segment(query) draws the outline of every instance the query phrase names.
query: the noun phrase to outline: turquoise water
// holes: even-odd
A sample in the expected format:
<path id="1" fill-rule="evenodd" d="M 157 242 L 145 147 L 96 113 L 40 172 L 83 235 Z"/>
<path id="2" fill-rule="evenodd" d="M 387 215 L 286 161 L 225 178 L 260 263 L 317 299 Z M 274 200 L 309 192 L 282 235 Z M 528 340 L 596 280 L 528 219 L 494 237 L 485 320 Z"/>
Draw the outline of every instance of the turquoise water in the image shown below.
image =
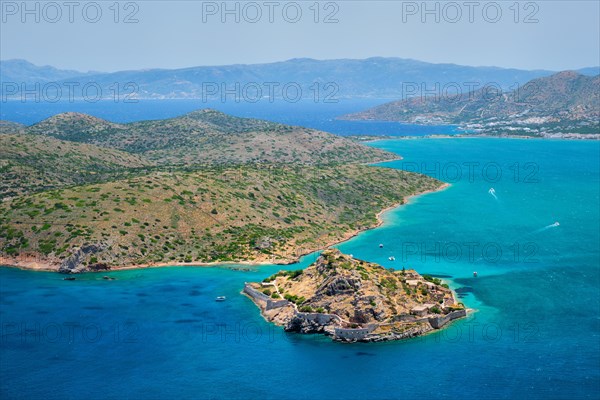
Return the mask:
<path id="1" fill-rule="evenodd" d="M 244 282 L 262 279 L 282 267 L 265 265 L 246 272 L 220 268 L 167 268 L 113 272 L 114 281 L 102 280 L 102 274 L 87 274 L 74 281 L 63 281 L 59 275 L 0 268 L 1 328 L 0 388 L 2 398 L 224 398 L 278 399 L 515 398 L 600 398 L 600 256 L 599 215 L 600 149 L 598 142 L 484 139 L 425 139 L 377 142 L 372 145 L 400 153 L 404 159 L 385 166 L 423 171 L 452 183 L 446 190 L 412 199 L 408 205 L 384 214 L 385 224 L 338 246 L 347 253 L 394 268 L 408 267 L 447 278 L 466 305 L 477 310 L 469 319 L 457 322 L 441 332 L 408 341 L 377 344 L 338 344 L 318 336 L 288 334 L 261 319 L 253 303 L 239 294 Z M 304 257 L 300 267 L 308 265 L 316 255 Z M 227 295 L 227 302 L 214 302 L 219 295 Z M 455 164 L 464 166 L 458 180 Z M 490 165 L 503 173 L 499 180 Z"/>

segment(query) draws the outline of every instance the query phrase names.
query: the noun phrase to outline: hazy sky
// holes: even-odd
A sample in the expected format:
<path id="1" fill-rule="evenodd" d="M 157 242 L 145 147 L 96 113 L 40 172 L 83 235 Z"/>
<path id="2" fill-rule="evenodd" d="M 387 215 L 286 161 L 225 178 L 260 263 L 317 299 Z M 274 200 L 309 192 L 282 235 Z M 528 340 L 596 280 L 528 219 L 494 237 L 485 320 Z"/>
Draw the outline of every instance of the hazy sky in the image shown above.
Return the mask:
<path id="1" fill-rule="evenodd" d="M 317 3 L 313 0 L 292 2 L 284 1 L 229 2 L 183 1 L 121 1 L 115 6 L 115 1 L 29 2 L 24 8 L 21 1 L 1 1 L 0 59 L 23 58 L 39 65 L 51 65 L 61 68 L 103 71 L 150 68 L 175 68 L 202 65 L 270 62 L 302 57 L 325 59 L 388 56 L 471 65 L 491 65 L 515 68 L 565 70 L 600 64 L 600 1 L 549 1 L 519 2 L 515 8 L 515 1 L 441 1 L 338 1 Z"/>

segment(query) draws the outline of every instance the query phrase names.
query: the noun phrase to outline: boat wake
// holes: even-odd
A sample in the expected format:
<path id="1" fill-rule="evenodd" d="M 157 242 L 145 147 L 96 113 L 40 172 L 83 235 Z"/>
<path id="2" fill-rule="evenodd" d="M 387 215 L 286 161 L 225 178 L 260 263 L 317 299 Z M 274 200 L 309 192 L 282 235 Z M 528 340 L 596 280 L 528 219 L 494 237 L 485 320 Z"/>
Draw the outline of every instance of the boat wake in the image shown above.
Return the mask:
<path id="1" fill-rule="evenodd" d="M 553 228 L 561 226 L 559 222 L 553 222 L 555 223 L 546 226 L 533 232 L 534 233 L 539 233 L 547 230 Z"/>

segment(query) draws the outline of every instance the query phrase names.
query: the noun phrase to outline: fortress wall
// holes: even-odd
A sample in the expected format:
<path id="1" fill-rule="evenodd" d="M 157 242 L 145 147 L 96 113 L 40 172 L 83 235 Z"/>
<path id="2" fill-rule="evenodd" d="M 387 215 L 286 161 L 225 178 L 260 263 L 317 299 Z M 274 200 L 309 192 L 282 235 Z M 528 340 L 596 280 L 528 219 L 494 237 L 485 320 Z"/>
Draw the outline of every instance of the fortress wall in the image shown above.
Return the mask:
<path id="1" fill-rule="evenodd" d="M 288 305 L 291 303 L 287 300 L 279 300 L 269 299 L 267 302 L 266 306 L 266 310 L 270 310 L 283 307 Z"/>
<path id="2" fill-rule="evenodd" d="M 361 340 L 365 338 L 374 328 L 373 326 L 370 326 L 366 328 L 358 328 L 354 329 L 350 328 L 335 328 L 335 332 L 334 337 L 339 339 L 350 340 Z"/>
<path id="3" fill-rule="evenodd" d="M 316 323 L 320 325 L 325 325 L 330 323 L 334 320 L 340 320 L 340 318 L 336 315 L 331 314 L 313 313 L 297 312 L 296 315 L 299 318 L 305 319 L 305 320 Z"/>
<path id="4" fill-rule="evenodd" d="M 445 316 L 435 317 L 431 317 L 428 319 L 430 324 L 433 328 L 438 329 L 442 327 L 450 321 L 459 318 L 466 316 L 466 310 L 462 309 L 464 310 L 459 310 L 451 312 Z"/>
<path id="5" fill-rule="evenodd" d="M 287 300 L 280 299 L 282 300 L 273 299 L 269 296 L 268 296 L 254 288 L 251 285 L 247 284 L 244 287 L 243 292 L 245 293 L 257 301 L 264 303 L 266 311 L 286 306 L 291 303 Z"/>
<path id="6" fill-rule="evenodd" d="M 271 300 L 271 298 L 263 293 L 255 289 L 251 286 L 249 284 L 245 284 L 244 289 L 243 291 L 251 297 L 256 300 L 262 301 L 266 303 L 270 300 Z"/>

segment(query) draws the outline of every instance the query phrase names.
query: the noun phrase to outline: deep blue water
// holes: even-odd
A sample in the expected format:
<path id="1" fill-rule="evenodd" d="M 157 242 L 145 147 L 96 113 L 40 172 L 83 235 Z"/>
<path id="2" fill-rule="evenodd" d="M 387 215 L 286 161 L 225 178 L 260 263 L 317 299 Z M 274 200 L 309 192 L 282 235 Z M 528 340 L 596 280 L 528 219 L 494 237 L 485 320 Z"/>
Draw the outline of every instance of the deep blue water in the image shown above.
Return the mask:
<path id="1" fill-rule="evenodd" d="M 452 135 L 461 132 L 454 126 L 424 126 L 392 122 L 350 121 L 341 121 L 334 118 L 345 114 L 359 111 L 389 101 L 380 99 L 339 99 L 338 103 L 327 103 L 308 101 L 294 103 L 279 101 L 271 103 L 267 101 L 254 103 L 229 101 L 225 102 L 194 100 L 141 100 L 136 103 L 116 103 L 111 101 L 87 102 L 83 101 L 71 102 L 41 103 L 13 101 L 3 101 L 0 105 L 0 119 L 13 121 L 29 125 L 62 112 L 72 111 L 85 113 L 116 122 L 128 122 L 151 119 L 159 119 L 175 117 L 201 108 L 213 108 L 237 116 L 265 119 L 287 124 L 303 126 L 322 130 L 340 135 L 363 135 L 422 136 L 436 134 Z"/>
<path id="2" fill-rule="evenodd" d="M 375 142 L 370 144 L 401 154 L 404 159 L 385 166 L 423 172 L 451 183 L 447 190 L 413 198 L 409 204 L 384 214 L 385 224 L 338 246 L 347 253 L 394 268 L 405 267 L 445 277 L 466 305 L 477 310 L 471 317 L 424 338 L 381 344 L 337 344 L 324 337 L 287 334 L 262 319 L 251 301 L 239 294 L 244 282 L 262 279 L 283 267 L 262 265 L 248 272 L 219 268 L 168 268 L 113 272 L 114 281 L 102 280 L 102 274 L 86 274 L 73 281 L 63 281 L 60 275 L 0 268 L 0 307 L 1 331 L 0 398 L 132 398 L 305 399 L 494 398 L 600 398 L 600 142 L 490 139 L 423 139 Z M 286 270 L 304 267 L 316 258 L 312 254 Z M 219 295 L 228 296 L 225 303 L 213 301 Z"/>

